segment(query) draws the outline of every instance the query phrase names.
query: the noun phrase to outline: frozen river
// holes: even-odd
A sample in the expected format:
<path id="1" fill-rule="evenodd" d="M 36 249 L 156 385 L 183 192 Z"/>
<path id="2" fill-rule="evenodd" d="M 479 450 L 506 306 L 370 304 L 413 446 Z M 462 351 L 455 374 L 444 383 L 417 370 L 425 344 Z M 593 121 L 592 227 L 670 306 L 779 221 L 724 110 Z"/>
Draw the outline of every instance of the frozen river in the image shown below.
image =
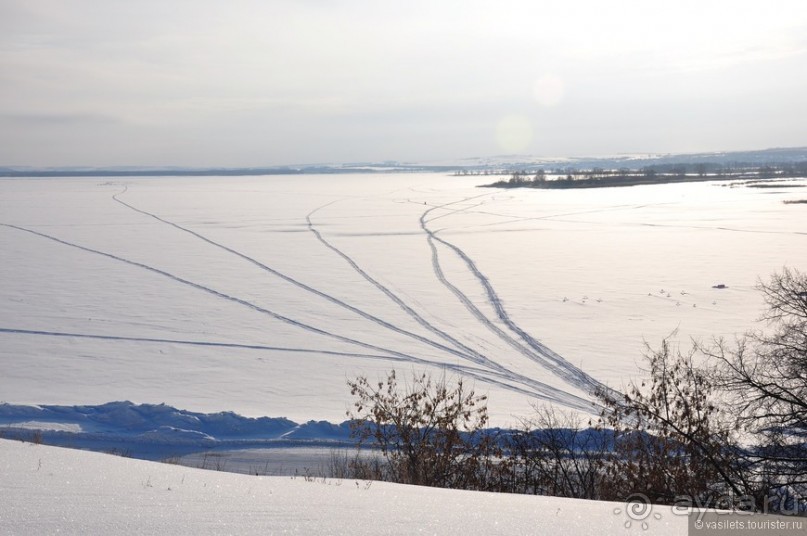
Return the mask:
<path id="1" fill-rule="evenodd" d="M 680 340 L 733 336 L 755 326 L 762 304 L 754 283 L 783 266 L 807 269 L 807 204 L 783 204 L 784 200 L 807 199 L 807 180 L 787 182 L 788 188 L 764 189 L 706 183 L 575 190 L 481 189 L 484 177 L 453 177 L 435 174 L 366 174 L 251 177 L 84 179 L 0 179 L 0 401 L 21 404 L 97 404 L 115 400 L 170 404 L 184 409 L 342 421 L 351 401 L 345 380 L 360 374 L 381 378 L 390 369 L 468 377 L 478 392 L 487 392 L 495 425 L 511 422 L 537 402 L 587 409 L 591 387 L 602 384 L 618 387 L 639 373 L 644 342 L 655 345 L 676 329 Z"/>

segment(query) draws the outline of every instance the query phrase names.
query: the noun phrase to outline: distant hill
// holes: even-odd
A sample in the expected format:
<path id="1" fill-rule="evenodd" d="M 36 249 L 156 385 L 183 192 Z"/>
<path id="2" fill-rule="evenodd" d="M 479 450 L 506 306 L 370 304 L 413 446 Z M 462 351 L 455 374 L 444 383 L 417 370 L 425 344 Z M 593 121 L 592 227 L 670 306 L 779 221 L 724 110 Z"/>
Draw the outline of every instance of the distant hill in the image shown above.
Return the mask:
<path id="1" fill-rule="evenodd" d="M 761 167 L 767 165 L 780 165 L 807 162 L 807 146 L 796 148 L 777 148 L 749 151 L 694 153 L 668 154 L 642 154 L 595 157 L 543 158 L 527 156 L 503 156 L 467 159 L 457 163 L 456 168 L 473 172 L 477 172 L 494 169 L 507 171 L 520 170 L 535 171 L 539 169 L 550 170 L 615 169 L 640 170 L 647 167 L 664 168 L 683 164 L 696 165 L 700 164 L 709 167 Z"/>
<path id="2" fill-rule="evenodd" d="M 807 147 L 777 148 L 749 151 L 672 154 L 640 154 L 603 157 L 574 157 L 550 158 L 527 155 L 501 155 L 489 157 L 474 157 L 448 161 L 419 163 L 390 161 L 376 162 L 326 163 L 260 167 L 226 168 L 219 167 L 205 168 L 195 168 L 174 166 L 156 167 L 119 166 L 113 167 L 57 167 L 41 168 L 30 166 L 0 166 L 0 177 L 105 177 L 154 176 L 247 176 L 270 175 L 404 172 L 442 172 L 464 174 L 490 174 L 505 173 L 515 170 L 568 170 L 597 168 L 639 170 L 649 166 L 660 167 L 684 164 L 718 166 L 751 166 L 780 165 L 807 162 Z"/>

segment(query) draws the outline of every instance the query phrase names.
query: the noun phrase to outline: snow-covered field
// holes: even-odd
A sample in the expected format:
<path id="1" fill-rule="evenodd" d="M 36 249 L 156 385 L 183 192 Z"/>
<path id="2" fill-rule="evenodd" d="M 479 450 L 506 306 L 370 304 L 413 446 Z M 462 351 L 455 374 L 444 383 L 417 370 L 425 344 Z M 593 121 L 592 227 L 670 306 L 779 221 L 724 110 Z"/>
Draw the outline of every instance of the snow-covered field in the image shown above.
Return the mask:
<path id="1" fill-rule="evenodd" d="M 588 190 L 496 190 L 475 188 L 485 179 L 420 173 L 232 178 L 0 179 L 0 403 L 0 435 L 40 437 L 56 443 L 158 458 L 212 448 L 230 450 L 227 459 L 192 453 L 178 461 L 190 465 L 271 474 L 328 459 L 327 441 L 344 441 L 349 431 L 341 422 L 351 401 L 345 381 L 359 374 L 382 377 L 391 369 L 468 377 L 488 399 L 494 425 L 511 425 L 537 401 L 589 412 L 591 387 L 602 384 L 618 387 L 639 373 L 644 340 L 654 345 L 677 328 L 679 339 L 734 335 L 752 327 L 762 305 L 754 282 L 785 265 L 803 270 L 807 264 L 807 207 L 781 201 L 807 198 L 807 181 L 787 182 L 788 188 L 758 189 L 702 183 Z M 447 534 L 684 534 L 688 521 L 668 508 L 656 508 L 641 519 L 629 517 L 623 504 L 416 488 L 385 483 L 237 475 L 0 440 L 0 534 L 222 533 Z M 281 449 L 297 440 L 310 448 Z"/>
<path id="2" fill-rule="evenodd" d="M 248 476 L 190 468 L 67 449 L 0 440 L 0 535 L 64 534 L 69 535 L 153 534 L 189 535 L 226 534 L 336 534 L 355 535 L 412 534 L 557 535 L 644 534 L 665 535 L 686 534 L 687 518 L 674 513 L 670 507 L 658 507 L 627 514 L 624 504 L 531 496 L 499 494 L 417 487 L 367 481 Z"/>
<path id="3" fill-rule="evenodd" d="M 486 179 L 421 173 L 258 177 L 82 179 L 0 179 L 0 401 L 15 404 L 99 404 L 119 400 L 166 404 L 198 412 L 232 411 L 243 415 L 343 421 L 351 400 L 344 381 L 361 373 L 376 378 L 392 368 L 467 376 L 488 396 L 494 425 L 512 424 L 535 400 L 583 410 L 589 408 L 589 387 L 602 383 L 618 387 L 638 373 L 644 340 L 654 345 L 677 328 L 681 339 L 732 335 L 752 327 L 762 305 L 753 284 L 784 265 L 807 268 L 807 205 L 782 203 L 783 199 L 807 199 L 806 181 L 789 182 L 790 188 L 770 190 L 702 183 L 585 190 L 500 190 L 475 188 Z"/>

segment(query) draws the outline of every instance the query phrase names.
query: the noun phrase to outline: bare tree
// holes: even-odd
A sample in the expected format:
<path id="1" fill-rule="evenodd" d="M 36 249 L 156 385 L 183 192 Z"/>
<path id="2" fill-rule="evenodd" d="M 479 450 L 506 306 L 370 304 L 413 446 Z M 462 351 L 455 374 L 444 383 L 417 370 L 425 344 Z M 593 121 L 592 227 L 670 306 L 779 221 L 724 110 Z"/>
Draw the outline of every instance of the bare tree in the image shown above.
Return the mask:
<path id="1" fill-rule="evenodd" d="M 708 371 L 694 363 L 695 349 L 684 354 L 666 338 L 659 349 L 646 354 L 649 367 L 649 379 L 629 386 L 626 393 L 620 397 L 611 393 L 601 393 L 605 408 L 601 417 L 601 424 L 614 430 L 614 450 L 604 469 L 607 476 L 603 496 L 609 499 L 624 499 L 635 493 L 643 493 L 655 502 L 673 504 L 679 496 L 686 496 L 703 506 L 726 507 L 721 501 L 728 489 L 733 495 L 742 495 L 742 489 L 737 485 L 731 462 L 736 442 L 730 422 L 720 409 L 719 395 L 715 390 Z"/>
<path id="2" fill-rule="evenodd" d="M 738 429 L 753 438 L 754 447 L 748 449 L 743 457 L 745 486 L 754 497 L 757 507 L 766 510 L 785 510 L 804 507 L 804 491 L 807 487 L 807 276 L 797 270 L 785 268 L 781 272 L 773 274 L 768 281 L 759 281 L 758 288 L 764 297 L 767 309 L 760 319 L 768 324 L 768 331 L 752 331 L 732 347 L 720 339 L 704 350 L 716 365 L 715 383 L 726 395 L 726 401 L 733 409 Z"/>
<path id="3" fill-rule="evenodd" d="M 603 490 L 605 497 L 619 499 L 640 491 L 656 502 L 673 502 L 681 495 L 703 506 L 737 507 L 768 511 L 793 512 L 806 510 L 805 491 L 807 487 L 807 277 L 796 270 L 785 269 L 758 285 L 768 306 L 761 319 L 768 322 L 768 330 L 750 332 L 733 344 L 718 339 L 707 345 L 697 344 L 685 354 L 666 339 L 659 350 L 648 352 L 649 379 L 638 384 L 632 383 L 622 397 L 604 392 L 600 395 L 606 408 L 600 422 L 614 429 L 616 435 L 612 460 L 606 467 L 610 489 Z"/>
<path id="4" fill-rule="evenodd" d="M 534 417 L 522 420 L 522 427 L 511 434 L 507 441 L 508 467 L 512 475 L 509 491 L 522 493 L 591 499 L 598 499 L 603 477 L 603 461 L 610 451 L 612 436 L 611 432 L 593 429 L 591 421 L 586 428 L 580 415 L 551 408 L 536 407 Z"/>
<path id="5" fill-rule="evenodd" d="M 399 384 L 395 371 L 391 371 L 385 380 L 372 384 L 364 376 L 348 382 L 351 392 L 357 399 L 348 415 L 354 422 L 354 433 L 363 444 L 378 448 L 387 462 L 387 479 L 397 482 L 430 486 L 475 489 L 486 489 L 498 453 L 493 439 L 482 431 L 488 421 L 486 397 L 468 389 L 461 378 L 450 384 L 444 377 L 434 382 L 427 374 L 413 375 L 411 383 Z"/>

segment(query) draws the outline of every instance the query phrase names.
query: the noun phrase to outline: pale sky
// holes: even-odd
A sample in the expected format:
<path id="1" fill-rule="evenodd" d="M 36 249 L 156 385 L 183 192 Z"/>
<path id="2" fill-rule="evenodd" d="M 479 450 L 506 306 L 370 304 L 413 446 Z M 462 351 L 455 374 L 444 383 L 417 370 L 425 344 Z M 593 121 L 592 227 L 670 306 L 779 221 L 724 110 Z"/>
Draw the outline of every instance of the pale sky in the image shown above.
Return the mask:
<path id="1" fill-rule="evenodd" d="M 548 157 L 757 149 L 807 145 L 807 1 L 790 1 L 509 1 L 193 0 L 0 0 L 0 165 L 59 166 L 249 166 L 390 160 L 432 162 L 515 153 Z"/>

